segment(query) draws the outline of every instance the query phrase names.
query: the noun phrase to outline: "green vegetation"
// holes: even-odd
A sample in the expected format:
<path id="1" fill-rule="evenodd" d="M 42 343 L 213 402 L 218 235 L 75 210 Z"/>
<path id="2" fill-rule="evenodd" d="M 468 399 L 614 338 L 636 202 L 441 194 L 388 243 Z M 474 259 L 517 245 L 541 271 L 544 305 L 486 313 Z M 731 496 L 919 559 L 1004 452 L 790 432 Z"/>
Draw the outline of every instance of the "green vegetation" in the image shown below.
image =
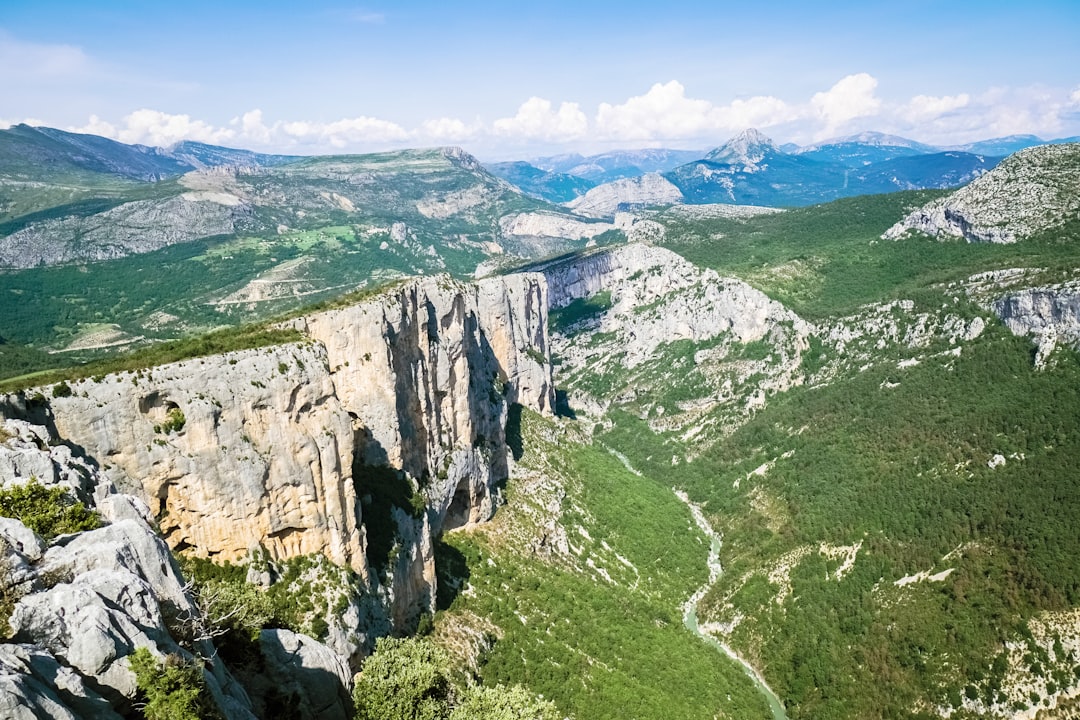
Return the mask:
<path id="1" fill-rule="evenodd" d="M 100 519 L 96 512 L 90 510 L 75 498 L 67 488 L 60 486 L 44 487 L 33 477 L 29 482 L 0 490 L 0 516 L 17 519 L 47 541 L 59 535 L 93 529 L 100 525 Z"/>
<path id="2" fill-rule="evenodd" d="M 66 381 L 121 372 L 138 372 L 147 368 L 188 359 L 220 354 L 229 352 L 300 341 L 304 338 L 299 331 L 289 328 L 276 328 L 263 323 L 224 329 L 211 333 L 187 339 L 160 343 L 126 355 L 98 360 L 84 365 L 36 373 L 8 379 L 0 382 L 0 392 L 13 392 L 58 381 L 52 390 L 53 397 L 66 397 L 72 392 Z"/>
<path id="3" fill-rule="evenodd" d="M 271 569 L 269 561 L 257 552 L 248 565 L 217 564 L 209 560 L 192 557 L 181 557 L 184 574 L 194 583 L 194 595 L 206 618 L 208 634 L 219 637 L 217 644 L 222 655 L 228 661 L 240 664 L 253 662 L 253 644 L 260 630 L 267 628 L 285 628 L 319 639 L 326 638 L 330 619 L 344 611 L 351 604 L 363 600 L 361 580 L 352 570 L 335 565 L 321 555 L 300 556 L 273 564 L 274 582 L 266 589 L 245 582 L 250 567 L 258 571 Z"/>
<path id="4" fill-rule="evenodd" d="M 146 699 L 142 711 L 145 720 L 219 720 L 221 716 L 206 685 L 201 664 L 196 661 L 188 661 L 176 655 L 169 655 L 160 661 L 152 655 L 148 649 L 141 647 L 129 656 L 131 669 L 135 674 L 139 694 Z"/>
<path id="5" fill-rule="evenodd" d="M 353 698 L 357 720 L 562 720 L 563 716 L 551 702 L 538 698 L 519 686 L 469 687 L 456 686 L 450 672 L 451 658 L 436 645 L 424 638 L 381 638 L 377 643 L 375 653 L 367 659 L 354 687 Z"/>
<path id="6" fill-rule="evenodd" d="M 449 673 L 449 658 L 438 647 L 423 639 L 380 638 L 377 643 L 376 651 L 366 662 L 355 683 L 353 697 L 357 720 L 442 720 L 447 717 L 453 693 L 453 687 Z"/>
<path id="7" fill-rule="evenodd" d="M 174 432 L 180 432 L 186 423 L 186 419 L 182 411 L 177 406 L 168 411 L 166 419 L 163 423 L 154 427 L 155 432 L 167 434 Z"/>
<path id="8" fill-rule="evenodd" d="M 480 674 L 484 684 L 519 684 L 555 703 L 560 710 L 584 718 L 657 718 L 769 717 L 765 703 L 739 668 L 682 626 L 681 605 L 707 578 L 705 540 L 693 527 L 688 511 L 665 485 L 631 473 L 603 447 L 587 444 L 531 412 L 522 413 L 523 465 L 559 478 L 568 492 L 559 521 L 573 549 L 568 556 L 545 557 L 515 546 L 512 537 L 536 538 L 548 531 L 534 526 L 527 508 L 535 492 L 511 479 L 507 488 L 508 500 L 489 531 L 450 535 L 444 540 L 459 553 L 461 565 L 467 568 L 469 595 L 459 594 L 436 619 L 436 629 L 476 615 L 498 626 L 500 637 L 481 659 Z"/>
<path id="9" fill-rule="evenodd" d="M 610 291 L 602 291 L 585 298 L 577 298 L 564 307 L 551 310 L 549 316 L 549 327 L 555 331 L 563 331 L 587 319 L 593 318 L 612 308 L 612 300 Z"/>
<path id="10" fill-rule="evenodd" d="M 449 720 L 563 720 L 563 716 L 553 703 L 533 695 L 520 686 L 510 686 L 497 685 L 493 687 L 481 687 L 470 689 L 460 703 L 450 713 Z"/>
<path id="11" fill-rule="evenodd" d="M 702 601 L 703 620 L 730 621 L 736 612 L 744 617 L 730 641 L 759 666 L 794 718 L 889 717 L 885 710 L 917 707 L 923 700 L 957 708 L 965 690 L 986 701 L 1001 700 L 1002 669 L 991 674 L 1004 642 L 1030 636 L 1024 622 L 1040 613 L 1080 606 L 1080 580 L 1073 521 L 1080 509 L 1074 470 L 1080 463 L 1080 363 L 1072 352 L 1060 351 L 1051 370 L 1034 372 L 1030 342 L 993 326 L 956 356 L 940 356 L 901 370 L 889 361 L 823 387 L 795 389 L 771 398 L 767 407 L 713 447 L 687 447 L 676 435 L 657 436 L 636 416 L 617 411 L 605 440 L 627 454 L 648 477 L 671 477 L 673 457 L 697 456 L 678 465 L 675 481 L 701 503 L 724 539 L 721 559 L 725 574 Z M 766 579 L 784 556 L 804 551 L 790 571 L 791 592 L 781 597 L 781 585 Z M 835 575 L 842 560 L 818 553 L 820 545 L 858 547 L 853 565 L 840 580 Z M 906 576 L 953 569 L 946 581 L 916 583 L 901 590 L 892 583 Z M 988 461 L 998 453 L 1008 458 L 1005 465 L 990 469 Z M 768 462 L 766 474 L 752 473 Z"/>
<path id="12" fill-rule="evenodd" d="M 913 191 L 883 195 L 864 196 L 742 220 L 726 219 L 690 220 L 664 215 L 656 218 L 668 226 L 665 245 L 694 263 L 743 279 L 810 320 L 847 314 L 864 304 L 906 298 L 940 305 L 940 293 L 927 292 L 929 286 L 961 280 L 977 272 L 1010 267 L 1038 267 L 1069 276 L 1076 263 L 1075 243 L 1068 239 L 1080 237 L 1080 220 L 1042 236 L 1011 245 L 977 244 L 912 237 L 899 241 L 882 241 L 879 236 L 907 211 L 945 193 L 941 191 Z"/>

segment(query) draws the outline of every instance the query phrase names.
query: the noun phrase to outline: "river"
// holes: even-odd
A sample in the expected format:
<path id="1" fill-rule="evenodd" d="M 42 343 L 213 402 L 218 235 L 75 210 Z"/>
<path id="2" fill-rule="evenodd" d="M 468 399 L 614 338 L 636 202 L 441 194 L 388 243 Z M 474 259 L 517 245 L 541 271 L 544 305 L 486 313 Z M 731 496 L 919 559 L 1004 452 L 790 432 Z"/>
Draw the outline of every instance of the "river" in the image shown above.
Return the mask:
<path id="1" fill-rule="evenodd" d="M 709 580 L 693 594 L 683 606 L 685 626 L 706 642 L 740 665 L 757 689 L 766 699 L 774 720 L 788 720 L 783 703 L 768 685 L 758 671 L 729 646 L 700 629 L 697 617 L 698 605 L 711 586 L 720 578 L 722 571 L 719 555 L 722 544 L 720 535 L 714 531 L 698 505 L 691 501 L 686 493 L 673 488 L 676 497 L 689 508 L 695 523 L 710 541 L 710 549 L 707 561 L 709 572 Z M 618 459 L 630 473 L 641 476 L 624 454 L 607 446 L 608 452 Z"/>

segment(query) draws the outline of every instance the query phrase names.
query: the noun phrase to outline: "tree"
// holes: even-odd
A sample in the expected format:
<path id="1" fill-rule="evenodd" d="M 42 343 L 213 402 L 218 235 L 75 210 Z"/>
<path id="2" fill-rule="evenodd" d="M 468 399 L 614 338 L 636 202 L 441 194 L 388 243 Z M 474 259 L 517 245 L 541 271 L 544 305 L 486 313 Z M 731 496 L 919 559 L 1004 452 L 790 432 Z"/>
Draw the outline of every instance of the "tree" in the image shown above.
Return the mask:
<path id="1" fill-rule="evenodd" d="M 493 687 L 483 687 L 471 689 L 456 708 L 450 713 L 449 720 L 562 720 L 563 716 L 553 703 L 531 693 L 520 685 L 508 687 L 497 685 Z"/>
<path id="2" fill-rule="evenodd" d="M 357 720 L 444 720 L 448 717 L 453 691 L 448 671 L 450 661 L 445 652 L 426 639 L 414 638 L 403 639 L 381 638 L 377 643 L 375 653 L 367 659 L 361 673 L 356 678 L 353 694 Z"/>

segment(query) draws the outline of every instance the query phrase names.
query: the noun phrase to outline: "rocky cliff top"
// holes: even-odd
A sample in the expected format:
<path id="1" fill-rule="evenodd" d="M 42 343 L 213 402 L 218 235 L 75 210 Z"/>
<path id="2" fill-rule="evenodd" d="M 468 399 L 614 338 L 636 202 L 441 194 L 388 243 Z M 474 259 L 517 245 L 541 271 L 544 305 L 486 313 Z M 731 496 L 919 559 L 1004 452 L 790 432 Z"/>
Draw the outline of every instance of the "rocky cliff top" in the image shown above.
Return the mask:
<path id="1" fill-rule="evenodd" d="M 884 233 L 883 239 L 898 239 L 913 230 L 934 236 L 963 238 L 970 242 L 1012 243 L 1080 218 L 1080 143 L 1032 147 L 1018 152 L 1004 160 L 994 169 L 951 194 L 917 209 Z"/>

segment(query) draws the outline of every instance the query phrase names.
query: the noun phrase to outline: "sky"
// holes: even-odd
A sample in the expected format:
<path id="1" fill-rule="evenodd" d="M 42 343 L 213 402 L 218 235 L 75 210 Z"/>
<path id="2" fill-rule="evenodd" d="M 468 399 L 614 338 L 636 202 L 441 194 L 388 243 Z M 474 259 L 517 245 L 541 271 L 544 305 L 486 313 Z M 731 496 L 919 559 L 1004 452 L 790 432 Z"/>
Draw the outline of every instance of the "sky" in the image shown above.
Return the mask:
<path id="1" fill-rule="evenodd" d="M 1047 139 L 1080 135 L 1080 1 L 771 2 L 684 1 L 414 2 L 207 2 L 3 0 L 0 10 L 0 128 L 22 122 L 102 135 L 126 142 L 165 146 L 186 139 L 269 152 L 304 154 L 364 152 L 458 144 L 485 160 L 520 159 L 550 154 L 650 147 L 713 148 L 747 127 L 755 127 L 779 142 L 811 143 L 868 129 L 944 146 L 1015 134 L 1035 134 Z"/>

